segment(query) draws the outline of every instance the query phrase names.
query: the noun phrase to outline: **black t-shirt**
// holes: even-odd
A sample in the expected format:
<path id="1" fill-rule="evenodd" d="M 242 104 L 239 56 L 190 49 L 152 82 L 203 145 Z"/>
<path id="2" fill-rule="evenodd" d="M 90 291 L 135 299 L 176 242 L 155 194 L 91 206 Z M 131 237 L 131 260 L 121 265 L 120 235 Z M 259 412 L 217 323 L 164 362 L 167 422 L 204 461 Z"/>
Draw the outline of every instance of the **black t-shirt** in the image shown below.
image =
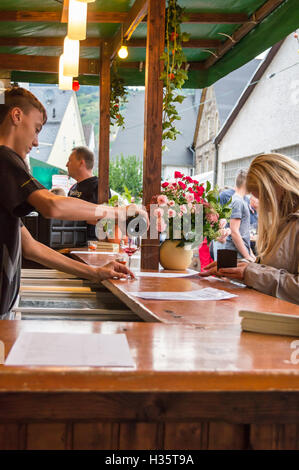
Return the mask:
<path id="1" fill-rule="evenodd" d="M 45 189 L 29 172 L 24 160 L 16 153 L 11 149 L 5 146 L 0 146 L 0 318 L 5 318 L 14 304 L 18 295 L 20 282 L 21 260 L 21 222 L 20 217 L 30 213 L 34 208 L 26 202 L 29 195 L 36 190 L 41 189 Z"/>
<path id="2" fill-rule="evenodd" d="M 98 178 L 95 176 L 93 176 L 73 185 L 69 191 L 68 196 L 78 198 L 98 205 Z M 95 230 L 95 226 L 86 223 L 87 229 L 87 239 L 90 240 L 96 239 Z M 109 198 L 111 198 L 111 193 L 109 189 Z"/>

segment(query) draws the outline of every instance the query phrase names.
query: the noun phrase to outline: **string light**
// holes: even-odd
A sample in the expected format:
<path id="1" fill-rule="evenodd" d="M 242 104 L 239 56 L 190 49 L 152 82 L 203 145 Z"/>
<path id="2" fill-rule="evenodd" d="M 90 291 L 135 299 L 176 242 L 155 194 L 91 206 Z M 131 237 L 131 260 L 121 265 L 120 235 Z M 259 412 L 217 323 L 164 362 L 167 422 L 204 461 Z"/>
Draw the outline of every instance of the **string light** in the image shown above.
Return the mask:
<path id="1" fill-rule="evenodd" d="M 122 45 L 118 52 L 118 56 L 122 59 L 126 59 L 128 56 L 128 50 L 127 46 Z"/>

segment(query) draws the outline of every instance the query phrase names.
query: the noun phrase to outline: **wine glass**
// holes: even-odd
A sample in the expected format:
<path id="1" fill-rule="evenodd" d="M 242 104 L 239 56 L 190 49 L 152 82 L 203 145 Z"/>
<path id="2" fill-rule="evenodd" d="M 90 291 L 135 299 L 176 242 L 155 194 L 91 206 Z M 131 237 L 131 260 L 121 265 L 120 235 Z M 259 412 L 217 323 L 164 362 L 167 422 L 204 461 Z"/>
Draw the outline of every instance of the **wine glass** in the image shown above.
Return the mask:
<path id="1" fill-rule="evenodd" d="M 126 253 L 129 259 L 129 264 L 128 266 L 130 270 L 131 266 L 131 258 L 133 254 L 137 252 L 140 248 L 141 244 L 141 238 L 142 237 L 139 236 L 135 237 L 128 237 L 127 242 L 124 242 L 122 239 L 121 250 L 125 253 Z"/>

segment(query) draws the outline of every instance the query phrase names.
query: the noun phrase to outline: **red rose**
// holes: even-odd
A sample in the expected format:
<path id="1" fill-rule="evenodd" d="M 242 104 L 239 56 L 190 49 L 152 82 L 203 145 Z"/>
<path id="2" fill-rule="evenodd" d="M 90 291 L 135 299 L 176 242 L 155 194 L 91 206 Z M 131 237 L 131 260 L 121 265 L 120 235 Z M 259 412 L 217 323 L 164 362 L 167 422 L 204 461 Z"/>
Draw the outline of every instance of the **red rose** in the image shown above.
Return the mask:
<path id="1" fill-rule="evenodd" d="M 164 182 L 162 185 L 162 188 L 166 188 L 169 184 L 168 182 Z"/>
<path id="2" fill-rule="evenodd" d="M 174 176 L 176 178 L 182 178 L 185 176 L 183 174 L 178 171 L 175 171 Z"/>
<path id="3" fill-rule="evenodd" d="M 190 193 L 194 193 L 193 189 L 190 187 L 189 186 L 188 190 Z"/>
<path id="4" fill-rule="evenodd" d="M 186 184 L 181 181 L 178 182 L 178 183 L 181 188 L 182 189 L 186 189 L 187 188 Z"/>
<path id="5" fill-rule="evenodd" d="M 204 192 L 204 187 L 202 186 L 196 186 L 195 188 L 197 192 L 199 195 L 199 196 L 203 196 L 202 195 Z"/>
<path id="6" fill-rule="evenodd" d="M 184 178 L 186 179 L 185 180 L 189 183 L 193 183 L 193 179 L 189 176 L 188 176 Z"/>
<path id="7" fill-rule="evenodd" d="M 193 183 L 197 185 L 199 184 L 199 181 L 195 180 L 193 180 Z"/>

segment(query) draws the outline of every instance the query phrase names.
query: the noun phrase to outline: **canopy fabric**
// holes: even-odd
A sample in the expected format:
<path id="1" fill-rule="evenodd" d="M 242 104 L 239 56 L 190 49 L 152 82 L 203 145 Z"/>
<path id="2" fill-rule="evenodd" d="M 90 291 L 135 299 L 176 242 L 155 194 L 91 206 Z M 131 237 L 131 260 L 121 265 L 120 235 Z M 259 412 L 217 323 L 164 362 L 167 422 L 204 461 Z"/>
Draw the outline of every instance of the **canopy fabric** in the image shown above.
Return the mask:
<path id="1" fill-rule="evenodd" d="M 217 55 L 217 50 L 210 47 L 185 47 L 184 51 L 190 66 L 189 79 L 184 85 L 189 88 L 202 88 L 212 84 L 227 74 L 243 65 L 265 50 L 285 37 L 299 27 L 298 0 L 271 1 L 256 0 L 179 0 L 179 5 L 186 8 L 186 14 L 204 13 L 233 14 L 246 14 L 250 23 L 251 18 L 260 8 L 272 3 L 276 7 L 271 9 L 268 15 L 239 41 L 209 67 L 202 70 L 200 66 Z M 62 47 L 58 45 L 54 46 L 41 45 L 40 38 L 61 38 L 61 45 L 67 31 L 66 24 L 60 22 L 62 7 L 62 2 L 55 0 L 2 0 L 0 4 L 0 19 L 4 12 L 48 12 L 57 16 L 56 20 L 42 21 L 28 21 L 20 20 L 17 16 L 15 21 L 6 21 L 0 20 L 0 51 L 1 69 L 7 70 L 7 64 L 4 57 L 19 56 L 58 57 L 62 52 Z M 191 40 L 218 40 L 220 46 L 242 27 L 242 23 L 225 24 L 219 23 L 185 22 L 182 26 L 182 31 L 190 34 Z M 138 67 L 132 68 L 132 63 L 144 62 L 146 57 L 145 47 L 130 47 L 129 41 L 129 57 L 122 64 L 120 73 L 125 79 L 127 85 L 136 86 L 144 85 L 144 69 Z M 40 70 L 27 70 L 21 66 L 14 68 L 12 64 L 8 69 L 12 71 L 12 80 L 45 83 L 58 83 L 58 73 L 45 73 Z M 129 12 L 135 0 L 97 0 L 87 6 L 91 12 L 109 12 L 122 13 Z M 111 40 L 121 27 L 121 23 L 102 23 L 88 22 L 87 39 L 95 38 Z M 80 53 L 82 59 L 99 60 L 100 47 L 85 47 L 82 42 Z M 144 22 L 137 27 L 132 36 L 131 41 L 143 39 L 145 41 L 147 28 Z M 80 83 L 98 85 L 99 81 L 99 76 L 95 73 L 80 76 Z M 22 45 L 23 38 L 36 38 L 37 44 Z"/>
<path id="2" fill-rule="evenodd" d="M 35 178 L 48 189 L 52 189 L 52 175 L 66 175 L 67 173 L 66 171 L 59 168 L 51 165 L 45 162 L 43 162 L 32 157 L 30 157 L 30 164 L 31 172 L 34 178 Z"/>

